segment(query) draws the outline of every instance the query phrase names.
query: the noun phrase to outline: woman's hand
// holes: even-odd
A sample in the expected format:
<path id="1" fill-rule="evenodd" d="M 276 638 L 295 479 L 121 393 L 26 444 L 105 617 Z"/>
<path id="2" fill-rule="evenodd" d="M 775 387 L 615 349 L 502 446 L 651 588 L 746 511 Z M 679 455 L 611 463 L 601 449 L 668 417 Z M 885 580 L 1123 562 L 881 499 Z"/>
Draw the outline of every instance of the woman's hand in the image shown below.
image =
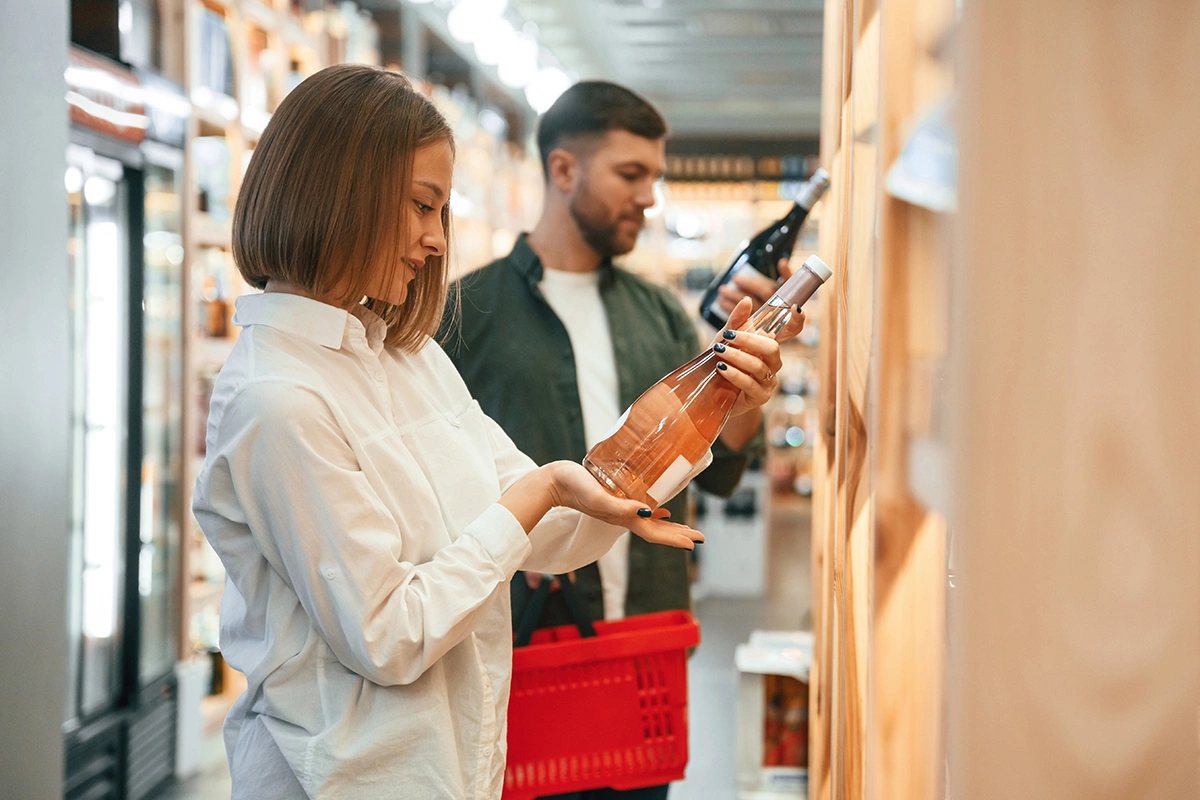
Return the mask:
<path id="1" fill-rule="evenodd" d="M 790 321 L 773 337 L 739 330 L 753 312 L 753 302 L 748 298 L 743 298 L 730 315 L 727 329 L 716 337 L 713 347 L 720 359 L 718 366 L 725 378 L 742 392 L 730 414 L 736 416 L 760 407 L 772 397 L 778 386 L 778 373 L 782 367 L 779 344 L 799 334 L 805 325 L 805 317 L 798 307 L 793 311 Z"/>
<path id="2" fill-rule="evenodd" d="M 567 461 L 557 461 L 542 468 L 552 471 L 551 493 L 553 505 L 573 508 L 593 518 L 627 529 L 649 542 L 685 549 L 694 549 L 694 543 L 705 541 L 703 534 L 685 526 L 668 522 L 669 512 L 662 508 L 652 511 L 636 500 L 619 499 L 608 493 L 594 477 L 582 465 Z"/>

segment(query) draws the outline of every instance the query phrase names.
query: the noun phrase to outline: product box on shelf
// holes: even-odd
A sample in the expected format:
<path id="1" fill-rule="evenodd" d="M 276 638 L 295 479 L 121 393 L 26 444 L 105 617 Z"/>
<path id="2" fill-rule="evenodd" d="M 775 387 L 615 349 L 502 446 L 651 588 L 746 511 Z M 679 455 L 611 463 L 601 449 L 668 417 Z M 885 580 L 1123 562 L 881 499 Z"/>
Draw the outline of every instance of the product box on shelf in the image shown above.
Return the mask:
<path id="1" fill-rule="evenodd" d="M 738 800 L 777 800 L 807 797 L 808 769 L 808 682 L 813 653 L 813 634 L 806 631 L 754 631 L 748 643 L 737 646 L 735 661 L 739 676 L 737 707 L 736 767 Z"/>

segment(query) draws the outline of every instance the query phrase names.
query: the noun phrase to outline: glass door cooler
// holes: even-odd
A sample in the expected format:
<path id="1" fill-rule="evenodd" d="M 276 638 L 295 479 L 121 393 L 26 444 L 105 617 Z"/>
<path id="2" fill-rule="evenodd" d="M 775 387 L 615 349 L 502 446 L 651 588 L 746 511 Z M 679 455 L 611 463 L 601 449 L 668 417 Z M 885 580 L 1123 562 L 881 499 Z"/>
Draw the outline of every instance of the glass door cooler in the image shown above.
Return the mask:
<path id="1" fill-rule="evenodd" d="M 73 46 L 66 75 L 68 104 L 72 122 L 64 179 L 69 214 L 68 260 L 72 290 L 72 482 L 69 681 L 65 725 L 66 798 L 146 798 L 173 775 L 176 709 L 174 669 L 177 656 L 182 459 L 182 213 L 183 139 L 191 106 L 179 88 L 155 75 L 137 73 Z"/>

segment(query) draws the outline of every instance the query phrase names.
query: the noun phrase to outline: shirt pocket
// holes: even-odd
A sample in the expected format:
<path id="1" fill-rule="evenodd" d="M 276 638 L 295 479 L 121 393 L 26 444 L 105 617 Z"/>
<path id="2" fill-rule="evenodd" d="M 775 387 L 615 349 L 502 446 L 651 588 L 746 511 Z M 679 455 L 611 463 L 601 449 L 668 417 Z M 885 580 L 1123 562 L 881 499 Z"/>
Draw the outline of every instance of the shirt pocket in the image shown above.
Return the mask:
<path id="1" fill-rule="evenodd" d="M 482 410 L 474 400 L 459 413 L 450 412 L 432 419 L 404 433 L 405 442 L 435 495 L 450 534 L 454 538 L 500 496 L 499 479 Z"/>

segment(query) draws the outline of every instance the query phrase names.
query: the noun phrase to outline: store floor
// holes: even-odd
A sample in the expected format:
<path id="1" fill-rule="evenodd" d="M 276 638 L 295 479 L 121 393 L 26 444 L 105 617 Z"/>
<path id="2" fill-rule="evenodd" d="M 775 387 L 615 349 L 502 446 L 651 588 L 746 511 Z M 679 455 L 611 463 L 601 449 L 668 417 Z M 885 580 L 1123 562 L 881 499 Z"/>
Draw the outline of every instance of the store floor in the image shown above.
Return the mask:
<path id="1" fill-rule="evenodd" d="M 810 627 L 810 519 L 808 502 L 795 500 L 774 503 L 766 543 L 767 573 L 763 597 L 704 597 L 696 599 L 695 610 L 702 632 L 702 643 L 689 663 L 689 685 L 690 763 L 684 780 L 673 785 L 668 800 L 733 800 L 735 796 L 735 703 L 738 677 L 733 665 L 735 648 L 756 629 L 793 629 Z M 219 736 L 210 737 L 205 743 L 204 767 L 199 775 L 178 784 L 159 795 L 159 800 L 227 800 L 230 795 L 230 781 Z"/>

